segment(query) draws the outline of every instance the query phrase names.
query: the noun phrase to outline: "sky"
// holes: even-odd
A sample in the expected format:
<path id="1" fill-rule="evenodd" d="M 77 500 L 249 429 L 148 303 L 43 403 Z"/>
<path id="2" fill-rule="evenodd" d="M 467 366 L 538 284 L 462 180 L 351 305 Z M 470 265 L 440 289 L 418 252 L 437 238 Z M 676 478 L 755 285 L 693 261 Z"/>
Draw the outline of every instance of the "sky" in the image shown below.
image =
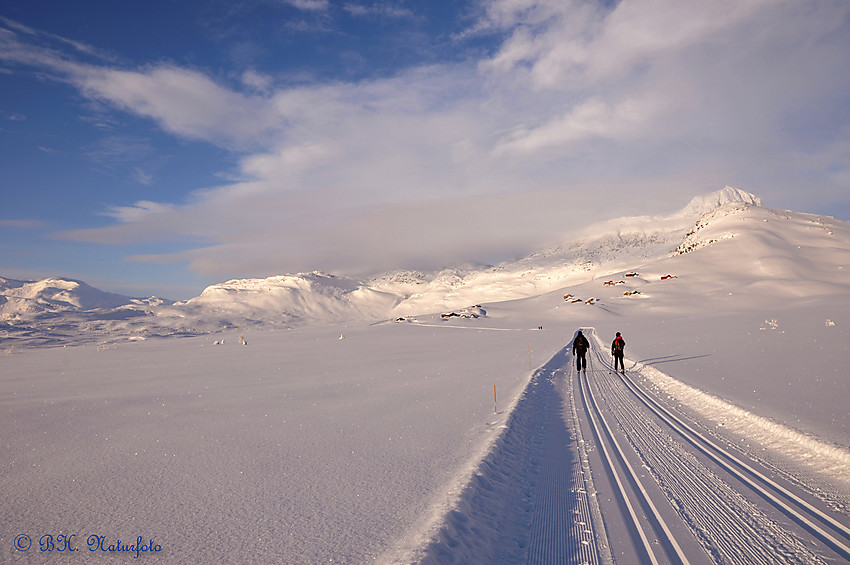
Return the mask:
<path id="1" fill-rule="evenodd" d="M 216 281 L 319 270 L 362 277 L 392 269 L 430 270 L 466 262 L 495 264 L 565 240 L 575 229 L 620 216 L 671 213 L 694 197 L 729 185 L 757 194 L 768 206 L 850 219 L 850 7 L 846 0 L 587 1 L 477 0 L 473 1 L 189 0 L 174 2 L 0 0 L 0 277 L 24 279 L 66 275 L 117 293 L 189 298 Z"/>

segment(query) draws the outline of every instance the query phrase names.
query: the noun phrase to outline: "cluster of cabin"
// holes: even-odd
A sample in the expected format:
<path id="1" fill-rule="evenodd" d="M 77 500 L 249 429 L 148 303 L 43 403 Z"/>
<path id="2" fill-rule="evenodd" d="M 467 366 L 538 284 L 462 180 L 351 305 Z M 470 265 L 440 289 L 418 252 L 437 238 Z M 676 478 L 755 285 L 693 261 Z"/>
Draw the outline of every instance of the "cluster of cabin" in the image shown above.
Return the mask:
<path id="1" fill-rule="evenodd" d="M 486 309 L 485 311 L 480 304 L 463 309 L 458 312 L 453 312 L 455 311 L 440 314 L 442 319 L 446 319 L 455 317 L 464 318 L 477 318 L 486 316 Z"/>
<path id="2" fill-rule="evenodd" d="M 564 294 L 564 301 L 573 304 L 583 303 L 586 304 L 595 304 L 599 300 L 594 297 L 587 299 L 577 297 L 572 294 Z M 626 284 L 626 280 L 610 280 L 603 282 L 603 285 L 613 287 Z M 622 296 L 627 297 L 639 295 L 642 293 L 638 290 L 630 290 L 623 292 Z M 628 278 L 638 277 L 640 273 L 633 271 L 625 273 L 624 276 Z M 661 280 L 667 280 L 677 278 L 677 275 L 667 274 L 660 277 Z"/>
<path id="3" fill-rule="evenodd" d="M 578 298 L 571 294 L 564 295 L 564 300 L 569 303 L 573 304 L 578 303 L 582 303 L 586 304 L 591 305 L 596 303 L 598 299 L 594 297 L 587 299 Z"/>

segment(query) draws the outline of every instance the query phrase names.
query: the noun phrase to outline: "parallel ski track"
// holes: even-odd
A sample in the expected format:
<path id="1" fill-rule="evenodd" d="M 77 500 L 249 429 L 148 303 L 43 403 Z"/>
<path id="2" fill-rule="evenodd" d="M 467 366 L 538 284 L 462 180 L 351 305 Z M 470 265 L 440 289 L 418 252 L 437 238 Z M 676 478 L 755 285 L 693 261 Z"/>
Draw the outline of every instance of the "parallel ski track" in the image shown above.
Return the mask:
<path id="1" fill-rule="evenodd" d="M 844 558 L 850 560 L 850 528 L 834 519 L 831 515 L 818 509 L 718 445 L 710 439 L 687 424 L 654 399 L 627 375 L 619 375 L 620 379 L 636 397 L 660 419 L 689 443 L 764 498 L 831 548 Z"/>
<path id="2" fill-rule="evenodd" d="M 656 565 L 660 563 L 658 552 L 659 546 L 654 543 L 647 532 L 629 493 L 623 480 L 629 480 L 641 497 L 644 505 L 649 508 L 656 523 L 665 538 L 668 546 L 673 548 L 679 563 L 689 565 L 688 561 L 642 483 L 638 474 L 629 462 L 612 429 L 607 422 L 591 390 L 586 376 L 579 375 L 580 390 L 590 425 L 597 439 L 603 459 L 615 483 L 619 497 L 627 511 L 630 526 L 639 538 L 642 561 Z M 612 447 L 610 451 L 606 446 L 606 440 Z"/>
<path id="3" fill-rule="evenodd" d="M 627 457 L 619 437 L 639 456 L 671 504 L 705 551 L 709 561 L 736 564 L 765 563 L 824 563 L 826 558 L 811 551 L 805 543 L 773 521 L 683 446 L 682 439 L 787 515 L 845 559 L 850 559 L 850 530 L 827 514 L 818 510 L 716 444 L 658 403 L 628 376 L 609 374 L 612 368 L 596 349 L 590 367 L 593 385 L 587 377 L 579 378 L 581 395 L 591 425 L 598 439 L 603 458 L 608 467 L 648 563 L 690 563 L 659 511 Z M 633 501 L 649 510 L 651 530 L 645 532 Z M 666 428 L 647 417 L 646 409 L 650 410 Z M 652 533 L 656 534 L 664 553 L 651 540 Z M 629 484 L 636 494 L 630 495 L 625 485 Z M 666 429 L 672 430 L 680 439 L 674 438 Z M 598 362 L 601 370 L 593 370 Z"/>
<path id="4" fill-rule="evenodd" d="M 562 565 L 570 563 L 584 565 L 605 565 L 613 562 L 602 537 L 596 532 L 602 528 L 598 509 L 589 495 L 594 489 L 582 444 L 580 432 L 570 431 L 566 422 L 574 418 L 572 406 L 566 411 L 569 391 L 564 390 L 566 384 L 555 369 L 546 377 L 543 410 L 541 453 L 542 457 L 529 539 L 527 564 L 532 565 Z M 578 462 L 565 454 L 575 450 L 582 460 Z"/>

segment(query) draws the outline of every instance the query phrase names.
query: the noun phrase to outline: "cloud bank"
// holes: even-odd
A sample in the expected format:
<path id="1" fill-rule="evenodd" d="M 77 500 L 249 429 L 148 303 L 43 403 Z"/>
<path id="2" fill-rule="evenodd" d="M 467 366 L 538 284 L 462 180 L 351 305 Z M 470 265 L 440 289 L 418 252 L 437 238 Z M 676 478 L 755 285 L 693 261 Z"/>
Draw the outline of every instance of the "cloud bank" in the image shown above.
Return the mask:
<path id="1" fill-rule="evenodd" d="M 396 268 L 434 268 L 456 261 L 494 261 L 525 253 L 576 228 L 611 216 L 676 210 L 696 193 L 734 183 L 763 197 L 769 204 L 805 209 L 807 202 L 846 201 L 850 164 L 850 74 L 850 4 L 844 1 L 782 2 L 756 0 L 663 2 L 656 0 L 625 0 L 613 6 L 583 1 L 492 0 L 483 3 L 465 31 L 450 39 L 462 53 L 474 42 L 489 41 L 489 51 L 469 48 L 467 58 L 400 69 L 390 76 L 352 81 L 322 80 L 293 86 L 250 68 L 232 83 L 201 70 L 161 62 L 128 69 L 96 55 L 94 47 L 46 39 L 6 20 L 0 31 L 0 61 L 9 68 L 34 67 L 73 87 L 86 98 L 150 120 L 174 136 L 210 143 L 239 155 L 239 165 L 220 186 L 206 187 L 174 202 L 141 201 L 107 210 L 111 224 L 60 233 L 61 238 L 95 243 L 194 242 L 188 252 L 134 255 L 136 262 L 187 263 L 196 273 L 249 276 L 317 269 L 364 273 Z M 318 0 L 288 0 L 303 11 L 329 11 L 329 3 Z M 363 16 L 368 9 L 350 4 L 348 12 Z"/>

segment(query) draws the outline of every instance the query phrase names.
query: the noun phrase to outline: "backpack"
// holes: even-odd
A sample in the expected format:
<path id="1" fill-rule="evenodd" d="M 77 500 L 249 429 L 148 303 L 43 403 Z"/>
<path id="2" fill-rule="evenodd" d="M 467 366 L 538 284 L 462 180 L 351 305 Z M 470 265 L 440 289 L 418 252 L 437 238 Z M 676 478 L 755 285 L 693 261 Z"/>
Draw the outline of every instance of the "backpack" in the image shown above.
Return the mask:
<path id="1" fill-rule="evenodd" d="M 573 348 L 575 352 L 584 353 L 589 349 L 589 343 L 583 335 L 578 335 L 574 340 L 574 346 Z"/>
<path id="2" fill-rule="evenodd" d="M 613 351 L 618 352 L 622 352 L 624 349 L 624 345 L 625 345 L 624 341 L 621 336 L 614 339 L 613 346 Z"/>

